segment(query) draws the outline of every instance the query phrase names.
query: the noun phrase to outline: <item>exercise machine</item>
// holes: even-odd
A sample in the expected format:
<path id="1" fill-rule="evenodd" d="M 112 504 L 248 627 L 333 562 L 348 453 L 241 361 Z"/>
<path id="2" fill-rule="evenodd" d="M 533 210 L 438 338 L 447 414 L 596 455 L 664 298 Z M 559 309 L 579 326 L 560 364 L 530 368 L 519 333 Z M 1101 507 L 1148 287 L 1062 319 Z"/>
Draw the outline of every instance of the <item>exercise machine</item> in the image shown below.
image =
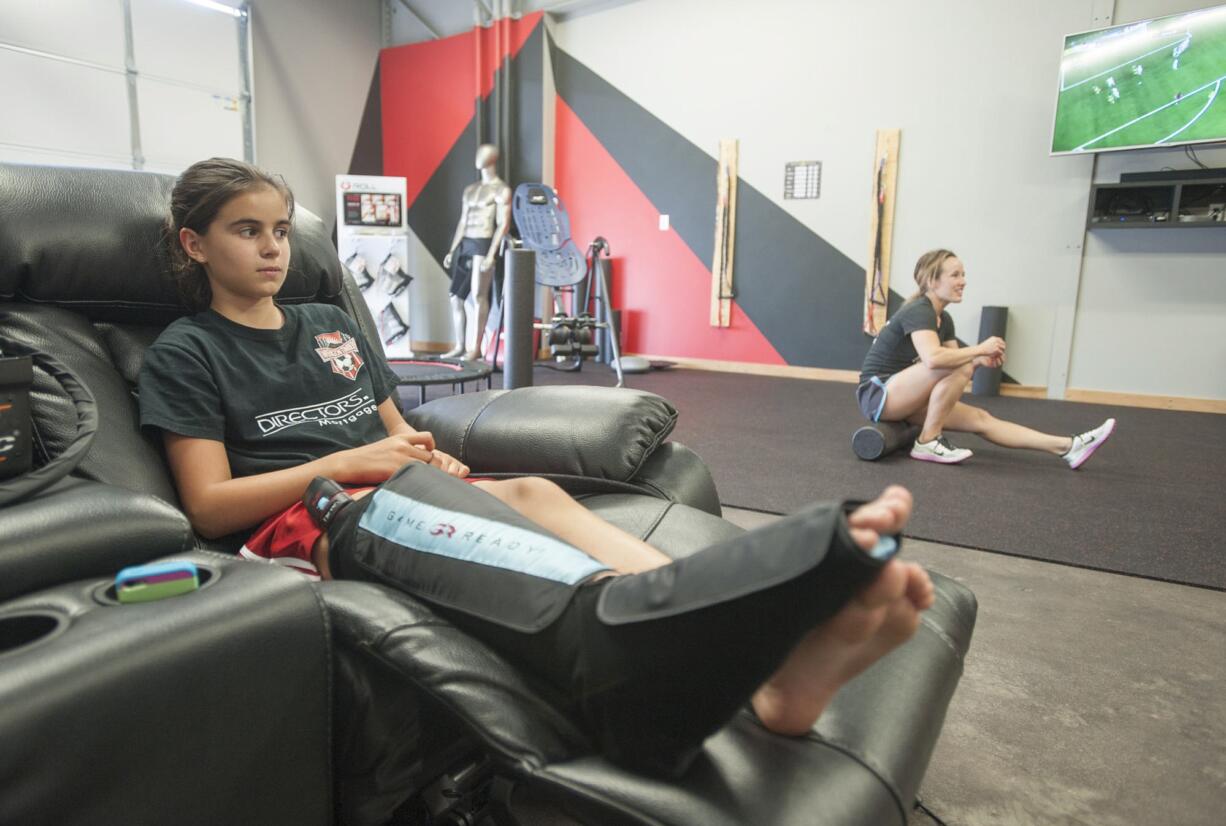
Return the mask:
<path id="1" fill-rule="evenodd" d="M 528 183 L 517 186 L 512 201 L 512 212 L 520 237 L 518 244 L 535 253 L 534 282 L 553 289 L 553 314 L 548 323 L 534 323 L 535 329 L 548 333 L 548 344 L 553 361 L 544 365 L 569 372 L 581 370 L 583 359 L 597 355 L 597 331 L 607 330 L 618 387 L 624 387 L 619 341 L 611 305 L 609 243 L 601 236 L 593 240 L 584 255 L 572 239 L 569 218 L 556 193 L 548 185 Z M 497 357 L 498 338 L 495 334 L 495 361 Z"/>

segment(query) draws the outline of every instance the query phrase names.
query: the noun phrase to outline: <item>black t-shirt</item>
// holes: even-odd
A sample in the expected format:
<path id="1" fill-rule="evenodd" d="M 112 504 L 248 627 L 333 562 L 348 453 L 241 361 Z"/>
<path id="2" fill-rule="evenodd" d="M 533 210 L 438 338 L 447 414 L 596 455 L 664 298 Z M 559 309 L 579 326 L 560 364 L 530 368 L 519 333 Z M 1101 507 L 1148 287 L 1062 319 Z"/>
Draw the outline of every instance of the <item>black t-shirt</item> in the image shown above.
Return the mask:
<path id="1" fill-rule="evenodd" d="M 377 441 L 388 435 L 376 408 L 395 391 L 396 379 L 380 352 L 373 352 L 354 321 L 338 307 L 324 304 L 278 305 L 284 313 L 284 326 L 273 331 L 240 325 L 211 310 L 172 322 L 146 352 L 139 377 L 140 426 L 224 442 L 235 478 L 296 466 L 338 451 Z"/>
<path id="2" fill-rule="evenodd" d="M 938 328 L 935 309 L 927 297 L 922 296 L 905 304 L 888 322 L 875 339 L 863 362 L 860 378 L 862 382 L 874 375 L 884 379 L 904 369 L 917 361 L 919 356 L 910 335 L 919 330 L 930 330 L 937 332 L 941 345 L 955 338 L 954 323 L 948 312 L 942 310 L 940 324 Z"/>

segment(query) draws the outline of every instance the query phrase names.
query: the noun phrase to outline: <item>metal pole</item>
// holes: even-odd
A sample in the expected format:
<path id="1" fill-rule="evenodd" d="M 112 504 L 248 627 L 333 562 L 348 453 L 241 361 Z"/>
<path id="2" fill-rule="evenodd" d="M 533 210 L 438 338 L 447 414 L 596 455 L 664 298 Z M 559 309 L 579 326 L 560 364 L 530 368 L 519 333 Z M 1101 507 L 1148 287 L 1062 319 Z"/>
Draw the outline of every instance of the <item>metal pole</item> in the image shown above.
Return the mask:
<path id="1" fill-rule="evenodd" d="M 138 73 L 135 60 L 131 4 L 129 0 L 122 0 L 122 8 L 124 19 L 125 57 L 125 68 L 130 130 L 131 161 L 133 170 L 140 170 L 144 168 L 145 160 L 142 149 L 138 100 Z"/>
<path id="2" fill-rule="evenodd" d="M 535 251 L 510 247 L 506 253 L 504 301 L 506 341 L 503 369 L 503 385 L 505 389 L 532 386 L 533 380 L 532 369 L 534 356 L 532 344 L 533 330 L 533 306 L 535 290 Z"/>
<path id="3" fill-rule="evenodd" d="M 610 260 L 597 256 L 595 267 L 599 279 L 601 295 L 605 298 L 603 303 L 605 318 L 608 327 L 614 367 L 617 377 L 616 387 L 620 388 L 624 386 L 624 377 L 621 362 L 621 357 L 618 331 L 615 326 L 613 312 L 611 304 L 611 292 L 609 280 Z"/>
<path id="4" fill-rule="evenodd" d="M 239 99 L 243 134 L 244 160 L 250 163 L 255 163 L 255 120 L 253 90 L 251 22 L 250 3 L 243 3 L 240 9 L 242 13 L 237 19 L 240 63 L 240 83 L 241 87 Z"/>
<path id="5" fill-rule="evenodd" d="M 481 93 L 482 85 L 482 52 L 483 42 L 481 34 L 482 28 L 478 26 L 474 26 L 472 33 L 474 40 L 474 80 L 475 84 L 474 95 L 474 123 L 476 134 L 476 143 L 478 147 L 485 142 L 484 117 L 484 104 Z"/>
<path id="6" fill-rule="evenodd" d="M 511 44 L 512 40 L 510 6 L 509 0 L 504 0 L 504 17 L 502 21 L 505 57 L 505 61 L 499 61 L 503 76 L 500 97 L 500 155 L 503 159 L 503 180 L 514 181 L 513 158 L 513 139 L 511 133 L 513 112 L 512 103 L 513 86 Z"/>

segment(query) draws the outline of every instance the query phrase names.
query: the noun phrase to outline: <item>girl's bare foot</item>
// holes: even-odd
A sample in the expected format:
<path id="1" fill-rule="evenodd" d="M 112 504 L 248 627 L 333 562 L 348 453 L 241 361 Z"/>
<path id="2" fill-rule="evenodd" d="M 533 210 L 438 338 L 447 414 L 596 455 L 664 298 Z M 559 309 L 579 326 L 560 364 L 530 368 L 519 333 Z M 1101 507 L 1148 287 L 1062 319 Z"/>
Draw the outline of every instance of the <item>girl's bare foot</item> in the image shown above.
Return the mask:
<path id="1" fill-rule="evenodd" d="M 919 624 L 921 612 L 933 604 L 934 589 L 925 571 L 916 564 L 893 560 L 883 566 L 877 577 L 848 602 L 839 612 L 802 638 L 783 665 L 755 694 L 751 704 L 766 728 L 781 734 L 798 735 L 807 732 L 840 687 L 914 634 Z M 851 514 L 848 519 L 853 538 L 862 550 L 869 551 L 881 535 L 897 533 L 909 517 L 912 505 L 910 493 L 898 486 L 887 489 L 882 496 Z"/>

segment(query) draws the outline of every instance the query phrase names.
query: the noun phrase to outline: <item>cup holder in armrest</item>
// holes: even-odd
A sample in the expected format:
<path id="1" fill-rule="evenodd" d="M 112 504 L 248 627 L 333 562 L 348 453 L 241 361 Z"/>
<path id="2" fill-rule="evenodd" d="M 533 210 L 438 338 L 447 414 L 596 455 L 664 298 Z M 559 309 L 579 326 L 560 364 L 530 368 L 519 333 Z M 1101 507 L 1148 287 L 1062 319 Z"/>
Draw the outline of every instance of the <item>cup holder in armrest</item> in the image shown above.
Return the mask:
<path id="1" fill-rule="evenodd" d="M 49 640 L 59 634 L 67 625 L 67 617 L 61 614 L 48 611 L 25 611 L 8 615 L 0 615 L 0 657 L 35 644 Z"/>
<path id="2" fill-rule="evenodd" d="M 92 596 L 95 602 L 107 606 L 116 606 L 131 607 L 118 601 L 115 583 L 111 580 L 99 583 L 92 591 Z M 198 578 L 198 585 L 197 592 L 213 584 L 220 577 L 220 573 L 209 566 L 196 562 Z M 192 592 L 180 594 L 179 597 L 190 596 Z M 168 597 L 167 599 L 174 599 L 178 597 Z M 166 600 L 157 600 L 161 602 Z"/>

